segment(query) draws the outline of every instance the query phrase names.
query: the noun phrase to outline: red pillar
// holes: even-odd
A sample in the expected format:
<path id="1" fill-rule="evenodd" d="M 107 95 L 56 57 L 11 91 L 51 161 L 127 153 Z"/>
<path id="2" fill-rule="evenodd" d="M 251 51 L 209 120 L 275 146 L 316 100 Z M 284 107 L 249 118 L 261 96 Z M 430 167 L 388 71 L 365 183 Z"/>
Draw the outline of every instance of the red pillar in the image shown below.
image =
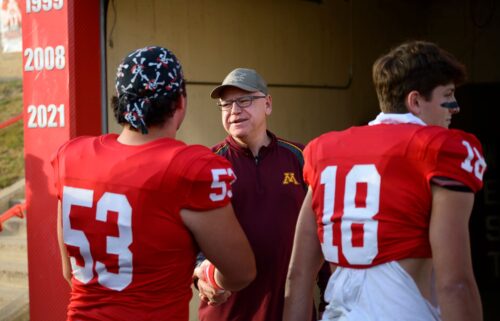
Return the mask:
<path id="1" fill-rule="evenodd" d="M 101 133 L 100 24 L 100 0 L 25 0 L 17 2 L 22 6 L 23 16 L 23 56 L 24 128 L 26 183 L 28 257 L 30 303 L 30 321 L 65 320 L 69 294 L 69 288 L 62 276 L 56 232 L 57 203 L 50 160 L 59 145 L 71 138 L 82 135 L 97 135 Z"/>

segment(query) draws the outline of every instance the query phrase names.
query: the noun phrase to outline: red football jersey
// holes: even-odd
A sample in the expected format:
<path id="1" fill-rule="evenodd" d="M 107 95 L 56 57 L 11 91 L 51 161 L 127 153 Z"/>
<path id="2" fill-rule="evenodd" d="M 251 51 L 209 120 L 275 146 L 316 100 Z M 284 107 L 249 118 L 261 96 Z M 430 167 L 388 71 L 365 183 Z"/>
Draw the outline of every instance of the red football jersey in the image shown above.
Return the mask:
<path id="1" fill-rule="evenodd" d="M 68 312 L 68 320 L 188 320 L 188 307 L 192 292 L 190 287 L 192 274 L 198 249 L 190 232 L 184 225 L 180 216 L 180 209 L 208 210 L 224 206 L 230 202 L 231 190 L 230 183 L 235 179 L 230 163 L 223 158 L 215 155 L 207 148 L 202 146 L 189 146 L 177 140 L 164 138 L 139 146 L 123 145 L 117 142 L 117 135 L 111 134 L 98 137 L 81 137 L 64 144 L 52 160 L 58 197 L 62 200 L 63 233 L 73 270 L 73 286 Z"/>
<path id="2" fill-rule="evenodd" d="M 475 192 L 482 187 L 482 180 L 486 165 L 479 142 L 473 135 L 457 130 L 450 130 L 434 126 L 424 126 L 413 124 L 381 124 L 371 126 L 353 127 L 344 131 L 327 133 L 310 142 L 304 151 L 305 162 L 304 177 L 313 190 L 312 203 L 318 227 L 318 234 L 325 259 L 341 266 L 362 268 L 405 258 L 431 258 L 431 251 L 428 234 L 432 200 L 431 183 L 432 178 L 446 178 L 459 182 Z"/>

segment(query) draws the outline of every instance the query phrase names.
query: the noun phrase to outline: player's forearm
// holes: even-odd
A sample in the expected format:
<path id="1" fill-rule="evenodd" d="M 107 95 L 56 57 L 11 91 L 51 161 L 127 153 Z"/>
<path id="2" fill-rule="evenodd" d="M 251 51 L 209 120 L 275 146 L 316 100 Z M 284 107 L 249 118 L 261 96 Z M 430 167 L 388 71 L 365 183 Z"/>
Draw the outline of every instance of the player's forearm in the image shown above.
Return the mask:
<path id="1" fill-rule="evenodd" d="M 215 293 L 227 291 L 238 291 L 250 284 L 256 278 L 256 268 L 253 260 L 245 264 L 241 265 L 234 263 L 234 266 L 224 272 L 223 272 L 208 260 L 204 260 L 194 271 L 194 278 L 201 280 L 206 283 L 207 287 L 211 290 L 212 293 L 203 293 L 203 295 L 209 297 Z M 253 254 L 249 256 L 253 258 Z"/>
<path id="2" fill-rule="evenodd" d="M 215 280 L 223 289 L 233 291 L 237 291 L 242 289 L 249 285 L 256 277 L 256 271 L 255 267 L 252 268 L 242 267 L 237 275 L 229 275 L 221 274 L 223 273 L 216 268 L 215 275 Z"/>
<path id="3" fill-rule="evenodd" d="M 62 273 L 64 278 L 68 283 L 72 288 L 72 281 L 71 283 L 72 274 L 72 270 L 70 261 L 65 245 L 60 243 L 59 245 L 60 249 L 60 253 L 62 268 Z"/>
<path id="4" fill-rule="evenodd" d="M 438 286 L 438 299 L 441 311 L 442 319 L 444 321 L 483 321 L 483 316 L 481 302 L 479 292 L 476 284 L 474 280 L 466 280 L 468 281 L 458 282 L 448 285 Z"/>
<path id="5" fill-rule="evenodd" d="M 313 300 L 313 292 L 316 278 L 321 266 L 324 261 L 319 241 L 316 234 L 317 229 L 314 212 L 312 208 L 312 190 L 309 189 L 301 209 L 298 220 L 295 235 L 294 242 L 285 289 L 285 303 L 284 308 L 283 321 L 302 321 L 311 319 L 311 315 Z"/>
<path id="6" fill-rule="evenodd" d="M 313 297 L 314 279 L 311 277 L 291 268 L 287 277 L 285 289 L 285 296 L 283 316 L 283 321 L 297 321 L 310 320 L 313 301 Z"/>
<path id="7" fill-rule="evenodd" d="M 64 243 L 63 233 L 62 220 L 62 205 L 61 201 L 58 202 L 57 223 L 57 229 L 56 227 L 58 244 L 59 247 L 62 267 L 62 271 L 64 279 L 69 283 L 70 287 L 72 287 L 71 279 L 72 275 L 72 271 L 70 262 L 66 247 Z"/>
<path id="8" fill-rule="evenodd" d="M 62 268 L 63 272 L 63 276 L 64 278 L 72 289 L 72 284 L 71 277 L 72 279 L 71 267 L 69 263 L 69 262 L 67 263 L 63 263 L 63 267 Z"/>

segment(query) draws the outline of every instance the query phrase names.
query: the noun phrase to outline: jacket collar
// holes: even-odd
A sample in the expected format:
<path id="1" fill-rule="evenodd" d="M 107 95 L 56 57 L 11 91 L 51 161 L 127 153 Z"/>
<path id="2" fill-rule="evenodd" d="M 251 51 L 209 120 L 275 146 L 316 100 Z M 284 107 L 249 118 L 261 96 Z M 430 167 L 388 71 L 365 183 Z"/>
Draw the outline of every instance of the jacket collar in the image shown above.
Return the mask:
<path id="1" fill-rule="evenodd" d="M 251 151 L 247 148 L 240 145 L 236 142 L 232 136 L 228 135 L 225 140 L 225 141 L 229 146 L 232 149 L 238 152 L 248 156 L 254 158 Z M 258 157 L 261 158 L 263 157 L 277 145 L 277 137 L 271 132 L 267 130 L 266 131 L 266 132 L 268 136 L 271 140 L 268 146 L 261 146 L 258 153 Z"/>

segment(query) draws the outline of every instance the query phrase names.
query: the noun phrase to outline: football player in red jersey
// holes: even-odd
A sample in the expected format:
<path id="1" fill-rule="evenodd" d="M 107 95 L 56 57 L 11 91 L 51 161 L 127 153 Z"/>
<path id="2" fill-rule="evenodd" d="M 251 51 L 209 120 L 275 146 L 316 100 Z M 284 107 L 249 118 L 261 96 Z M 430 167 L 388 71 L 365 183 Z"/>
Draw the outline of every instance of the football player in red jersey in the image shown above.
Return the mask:
<path id="1" fill-rule="evenodd" d="M 482 320 L 482 311 L 478 289 L 472 271 L 468 225 L 475 194 L 482 186 L 482 179 L 486 166 L 479 141 L 472 135 L 459 130 L 448 129 L 452 116 L 460 110 L 454 96 L 455 86 L 465 81 L 465 68 L 449 53 L 432 43 L 421 41 L 412 41 L 403 43 L 378 59 L 373 66 L 373 78 L 382 112 L 369 125 L 353 127 L 343 131 L 326 133 L 310 142 L 304 152 L 305 161 L 304 176 L 310 187 L 301 210 L 287 282 L 285 310 L 283 321 L 306 320 L 314 277 L 324 259 L 336 270 L 330 279 L 324 298 L 329 303 L 322 320 L 364 321 L 379 320 L 391 321 L 468 320 Z"/>
<path id="2" fill-rule="evenodd" d="M 254 280 L 256 271 L 254 257 L 246 237 L 235 217 L 230 201 L 231 185 L 235 178 L 231 165 L 227 160 L 212 153 L 208 148 L 198 145 L 190 146 L 175 139 L 176 132 L 183 120 L 186 112 L 186 91 L 181 66 L 174 54 L 163 47 L 145 47 L 129 53 L 119 66 L 116 81 L 117 96 L 112 99 L 115 118 L 124 127 L 120 135 L 110 134 L 94 137 L 78 137 L 62 145 L 52 160 L 59 200 L 58 233 L 64 276 L 71 286 L 71 295 L 68 310 L 68 320 L 188 320 L 192 272 L 197 252 L 201 249 L 212 263 L 206 265 L 206 279 L 226 289 L 239 290 Z"/>

